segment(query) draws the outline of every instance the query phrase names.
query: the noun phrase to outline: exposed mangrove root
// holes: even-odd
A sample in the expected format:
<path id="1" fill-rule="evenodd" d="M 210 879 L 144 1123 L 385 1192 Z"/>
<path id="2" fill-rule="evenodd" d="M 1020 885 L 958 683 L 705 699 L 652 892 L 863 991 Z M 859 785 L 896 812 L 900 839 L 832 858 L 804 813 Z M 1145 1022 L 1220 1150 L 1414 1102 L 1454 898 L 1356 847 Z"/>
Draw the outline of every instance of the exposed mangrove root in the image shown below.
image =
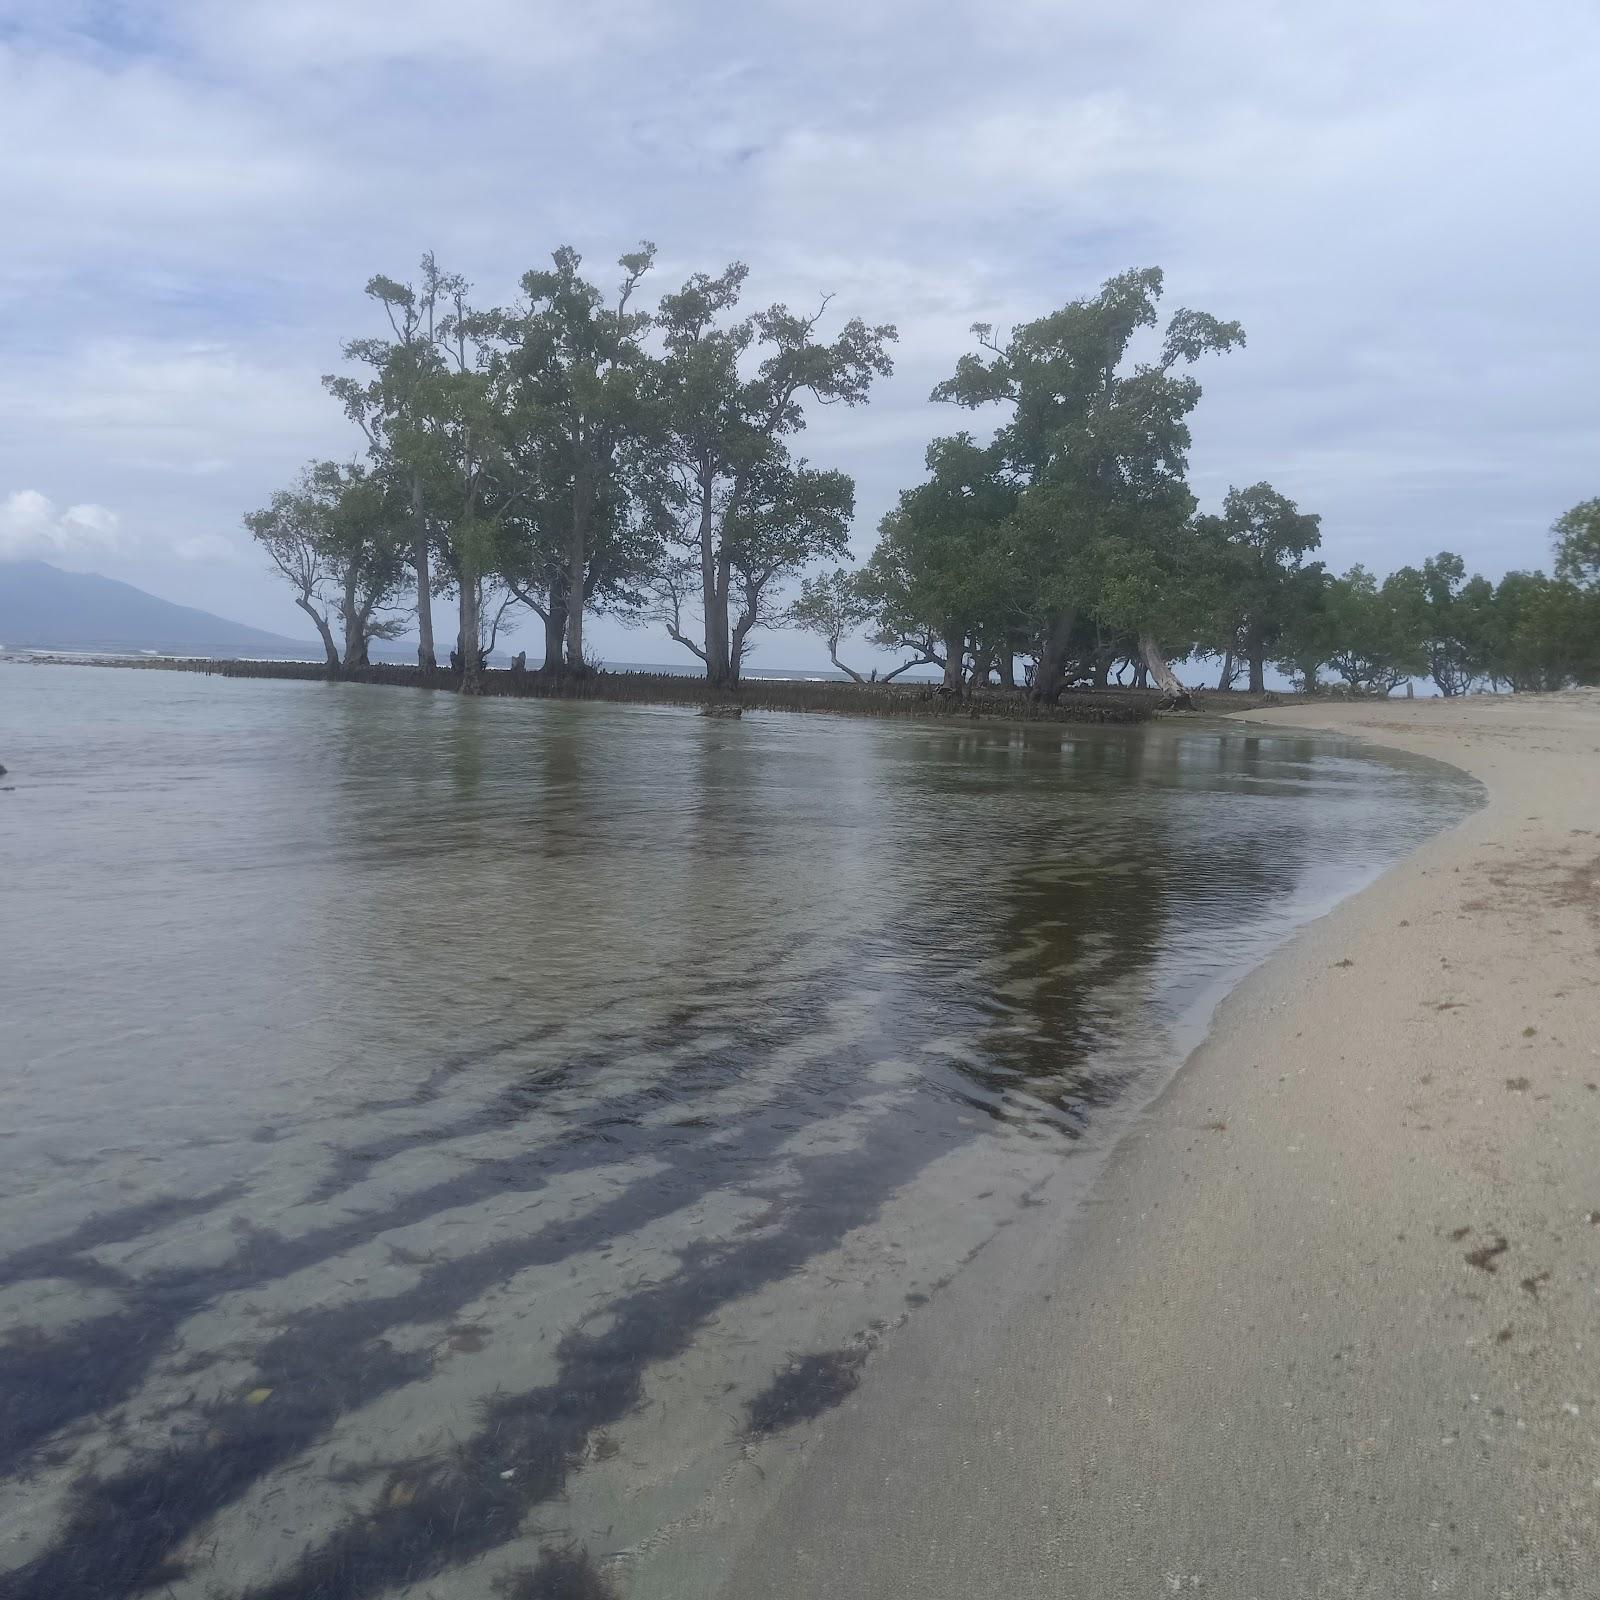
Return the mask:
<path id="1" fill-rule="evenodd" d="M 1161 702 L 1159 692 L 1118 689 L 1070 691 L 1048 700 L 1035 699 L 1022 689 L 976 689 L 940 694 L 935 686 L 910 681 L 850 683 L 801 679 L 746 679 L 731 690 L 710 684 L 705 678 L 663 673 L 597 671 L 559 674 L 483 668 L 472 693 L 488 697 L 516 697 L 695 706 L 714 716 L 737 716 L 747 709 L 921 718 L 940 715 L 982 716 L 1008 720 L 1132 725 L 1149 719 Z M 107 659 L 96 665 L 143 670 L 174 670 L 229 677 L 325 681 L 329 674 L 321 663 L 235 660 Z M 344 682 L 461 691 L 461 674 L 445 669 L 426 670 L 410 665 L 378 664 L 341 675 Z"/>

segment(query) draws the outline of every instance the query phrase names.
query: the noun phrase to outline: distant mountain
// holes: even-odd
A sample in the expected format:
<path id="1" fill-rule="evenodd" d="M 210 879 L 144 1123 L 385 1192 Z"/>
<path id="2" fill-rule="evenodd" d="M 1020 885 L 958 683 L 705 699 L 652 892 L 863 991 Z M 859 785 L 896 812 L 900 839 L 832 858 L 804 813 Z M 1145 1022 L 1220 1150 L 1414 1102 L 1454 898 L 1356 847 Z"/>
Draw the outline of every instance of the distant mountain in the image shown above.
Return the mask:
<path id="1" fill-rule="evenodd" d="M 322 659 L 321 645 L 274 634 L 157 598 L 130 585 L 98 575 L 67 572 L 40 561 L 0 562 L 0 647 L 14 649 L 95 650 L 217 656 L 269 656 L 296 659 Z"/>

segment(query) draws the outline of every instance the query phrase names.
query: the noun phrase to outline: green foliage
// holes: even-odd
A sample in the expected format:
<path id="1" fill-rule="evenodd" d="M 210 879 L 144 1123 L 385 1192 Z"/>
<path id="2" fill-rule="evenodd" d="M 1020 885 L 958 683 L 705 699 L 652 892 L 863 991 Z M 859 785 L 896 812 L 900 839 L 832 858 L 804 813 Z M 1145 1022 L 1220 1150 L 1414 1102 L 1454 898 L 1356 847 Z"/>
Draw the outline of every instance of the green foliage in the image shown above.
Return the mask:
<path id="1" fill-rule="evenodd" d="M 1425 669 L 1441 695 L 1449 697 L 1459 696 L 1487 677 L 1493 589 L 1486 579 L 1476 576 L 1468 580 L 1463 559 L 1451 551 L 1427 559 L 1421 569 L 1406 566 L 1391 576 L 1396 600 L 1417 623 L 1420 633 Z"/>
<path id="2" fill-rule="evenodd" d="M 244 524 L 280 573 L 294 585 L 296 602 L 318 628 L 330 666 L 353 670 L 367 665 L 370 640 L 396 636 L 404 622 L 399 612 L 406 586 L 408 545 L 403 506 L 390 481 L 359 466 L 320 461 L 305 467 L 295 488 L 275 492 L 266 508 L 245 515 Z M 344 642 L 342 662 L 332 636 L 331 621 L 336 613 L 342 623 Z"/>
<path id="3" fill-rule="evenodd" d="M 415 572 L 422 665 L 433 665 L 432 598 L 437 583 L 429 557 L 440 544 L 448 547 L 453 498 L 446 478 L 441 482 L 438 441 L 430 436 L 435 423 L 429 408 L 441 376 L 448 369 L 450 336 L 462 323 L 450 313 L 461 308 L 467 284 L 458 276 L 443 272 L 430 252 L 422 258 L 419 283 L 416 287 L 379 274 L 368 281 L 365 292 L 382 310 L 391 336 L 349 340 L 342 349 L 346 359 L 365 369 L 367 376 L 327 375 L 322 382 L 363 434 L 373 469 L 405 496 L 411 561 Z"/>
<path id="4" fill-rule="evenodd" d="M 1555 548 L 1555 574 L 1558 579 L 1592 592 L 1600 592 L 1600 497 L 1582 502 L 1565 512 L 1554 524 Z"/>
<path id="5" fill-rule="evenodd" d="M 1462 558 L 1445 551 L 1418 567 L 1404 567 L 1379 583 L 1359 565 L 1325 587 L 1323 633 L 1327 660 L 1353 692 L 1386 694 L 1410 677 L 1429 676 L 1442 695 L 1457 696 L 1480 684 L 1519 690 L 1549 690 L 1593 679 L 1600 670 L 1590 597 L 1570 580 L 1541 573 L 1511 572 L 1497 586 L 1480 576 L 1468 576 Z"/>
<path id="6" fill-rule="evenodd" d="M 1184 530 L 1194 504 L 1185 479 L 1191 414 L 1201 397 L 1198 382 L 1181 368 L 1244 343 L 1241 328 L 1206 314 L 1181 309 L 1168 320 L 1155 361 L 1134 360 L 1131 349 L 1141 330 L 1157 328 L 1164 277 L 1153 267 L 1109 279 L 1098 293 L 1015 329 L 1003 344 L 986 323 L 973 327 L 983 353 L 966 355 L 932 398 L 974 408 L 1000 403 L 1010 408 L 993 441 L 999 469 L 1020 495 L 1011 542 L 1012 573 L 993 592 L 1013 599 L 1013 609 L 987 620 L 990 633 L 1024 632 L 1040 656 L 1035 691 L 1051 695 L 1061 682 L 1075 617 L 1084 611 L 1109 626 L 1154 633 L 1190 622 L 1192 561 Z"/>
<path id="7" fill-rule="evenodd" d="M 1412 677 L 1427 672 L 1426 619 L 1406 585 L 1392 576 L 1381 585 L 1371 573 L 1359 564 L 1326 584 L 1319 616 L 1313 626 L 1323 662 L 1332 666 L 1347 688 L 1356 693 L 1385 695 Z"/>
<path id="8" fill-rule="evenodd" d="M 1217 604 L 1206 608 L 1215 617 L 1219 610 L 1227 617 L 1225 633 L 1249 663 L 1251 691 L 1262 692 L 1264 664 L 1282 642 L 1291 645 L 1285 654 L 1307 688 L 1315 685 L 1318 663 L 1313 658 L 1322 594 L 1323 569 L 1320 563 L 1306 564 L 1305 556 L 1320 545 L 1320 517 L 1305 513 L 1266 482 L 1243 489 L 1229 488 L 1221 515 L 1198 518 L 1197 533 L 1205 558 L 1200 564 Z"/>
<path id="9" fill-rule="evenodd" d="M 861 674 L 840 660 L 839 651 L 841 640 L 858 629 L 872 617 L 874 608 L 863 587 L 860 577 L 840 567 L 803 579 L 798 600 L 791 606 L 786 620 L 791 626 L 816 634 L 825 641 L 833 664 L 856 681 L 863 681 Z"/>
<path id="10" fill-rule="evenodd" d="M 660 429 L 652 407 L 657 365 L 644 347 L 653 318 L 632 306 L 639 285 L 653 263 L 656 248 L 647 242 L 619 259 L 622 276 L 614 304 L 579 272 L 582 257 L 568 246 L 554 252 L 552 268 L 523 274 L 521 307 L 498 315 L 496 366 L 504 376 L 509 438 L 500 562 L 528 603 L 545 618 L 558 612 L 567 670 L 583 671 L 582 619 L 586 607 L 631 612 L 643 605 L 643 587 L 661 554 L 653 472 Z"/>
<path id="11" fill-rule="evenodd" d="M 678 555 L 656 575 L 657 614 L 671 636 L 700 657 L 713 684 L 736 684 L 754 630 L 776 624 L 785 614 L 777 589 L 812 561 L 843 556 L 854 505 L 853 483 L 842 473 L 814 469 L 792 457 L 786 441 L 806 426 L 805 404 L 863 404 L 874 380 L 893 370 L 888 351 L 896 330 L 851 319 L 829 343 L 817 335 L 828 301 L 812 316 L 800 315 L 781 305 L 735 320 L 747 269 L 737 262 L 715 277 L 696 273 L 679 292 L 663 297 L 657 323 L 665 348 L 654 396 L 664 455 L 660 511 Z M 685 613 L 698 603 L 701 613 L 701 638 L 693 638 Z"/>
<path id="12" fill-rule="evenodd" d="M 917 662 L 960 663 L 967 646 L 1001 648 L 1022 606 L 1013 516 L 1018 498 L 996 445 L 980 446 L 966 433 L 933 441 L 926 454 L 928 481 L 901 494 L 898 505 L 880 524 L 880 544 L 868 567 L 864 584 L 880 614 L 876 642 L 886 648 L 913 650 Z"/>
<path id="13" fill-rule="evenodd" d="M 1595 629 L 1597 595 L 1586 593 L 1569 579 L 1547 577 L 1544 573 L 1508 572 L 1494 591 L 1483 667 L 1491 681 L 1521 691 L 1558 690 L 1573 681 L 1593 681 L 1600 672 L 1600 633 Z"/>

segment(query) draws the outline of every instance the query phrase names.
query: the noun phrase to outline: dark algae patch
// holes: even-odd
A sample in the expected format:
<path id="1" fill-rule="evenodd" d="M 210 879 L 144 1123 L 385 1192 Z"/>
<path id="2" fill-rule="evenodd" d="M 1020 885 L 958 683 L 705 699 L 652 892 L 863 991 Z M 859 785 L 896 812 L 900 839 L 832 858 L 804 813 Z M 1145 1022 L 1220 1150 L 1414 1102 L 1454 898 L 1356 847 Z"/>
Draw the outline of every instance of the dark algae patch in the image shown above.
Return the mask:
<path id="1" fill-rule="evenodd" d="M 367 1396 L 427 1375 L 426 1357 L 400 1356 L 381 1341 L 360 1346 L 342 1362 L 325 1362 L 326 1380 L 314 1386 L 280 1386 L 256 1404 L 245 1393 L 197 1411 L 184 1431 L 185 1439 L 158 1451 L 140 1453 L 129 1468 L 106 1479 L 86 1474 L 73 1489 L 65 1530 L 49 1552 L 0 1582 L 0 1597 L 11 1600 L 52 1595 L 71 1600 L 139 1593 L 175 1580 L 186 1570 L 172 1552 L 209 1514 L 237 1497 L 263 1474 L 321 1435 L 331 1415 Z M 272 1366 L 263 1363 L 262 1388 L 272 1383 Z"/>
<path id="2" fill-rule="evenodd" d="M 356 1347 L 392 1322 L 447 1312 L 514 1270 L 576 1253 L 665 1212 L 739 1173 L 747 1159 L 781 1141 L 792 1129 L 778 1109 L 764 1107 L 720 1130 L 741 1132 L 740 1139 L 667 1140 L 644 1120 L 661 1098 L 653 1087 L 603 1099 L 589 1120 L 549 1146 L 474 1164 L 460 1174 L 411 1192 L 381 1211 L 348 1215 L 292 1240 L 236 1220 L 237 1250 L 221 1265 L 164 1271 L 136 1280 L 84 1253 L 104 1243 L 123 1242 L 238 1199 L 237 1185 L 188 1199 L 161 1199 L 92 1218 L 69 1234 L 0 1261 L 0 1285 L 51 1276 L 119 1290 L 125 1309 L 0 1348 L 0 1475 L 18 1472 L 43 1438 L 83 1417 L 111 1409 L 141 1383 L 184 1321 L 227 1294 L 255 1288 L 354 1249 L 389 1231 L 504 1193 L 536 1193 L 562 1174 L 583 1170 L 599 1160 L 649 1153 L 669 1163 L 669 1170 L 553 1234 L 508 1243 L 499 1250 L 442 1264 L 416 1292 L 326 1315 L 326 1336 Z M 679 1086 L 686 1093 L 702 1092 L 738 1076 L 757 1057 L 772 1016 L 702 1054 Z M 489 1126 L 511 1126 L 534 1109 L 551 1073 L 540 1072 L 538 1088 L 513 1083 L 495 1099 Z M 824 1000 L 820 984 L 797 995 L 784 1022 L 800 1031 L 818 1020 Z M 460 1127 L 451 1125 L 406 1139 L 405 1148 L 459 1135 Z M 325 1355 L 307 1338 L 303 1366 L 314 1376 Z M 834 1071 L 847 1077 L 856 1055 L 841 1055 Z M 692 1025 L 678 1027 L 673 1042 L 693 1041 Z M 332 1342 L 325 1352 L 335 1366 L 344 1358 Z M 490 1120 L 477 1113 L 471 1132 Z M 596 1066 L 586 1059 L 571 1070 Z"/>
<path id="3" fill-rule="evenodd" d="M 525 1512 L 556 1497 L 584 1459 L 589 1438 L 637 1409 L 647 1367 L 681 1353 L 707 1318 L 752 1287 L 785 1276 L 818 1250 L 829 1247 L 871 1212 L 884 1193 L 915 1169 L 919 1158 L 887 1128 L 857 1151 L 805 1162 L 808 1204 L 802 1227 L 757 1225 L 747 1241 L 720 1247 L 693 1245 L 681 1253 L 679 1272 L 666 1282 L 625 1297 L 608 1308 L 605 1332 L 568 1334 L 559 1348 L 560 1371 L 556 1381 L 520 1394 L 493 1395 L 481 1408 L 478 1429 L 444 1460 L 401 1471 L 371 1510 L 352 1518 L 279 1581 L 247 1590 L 247 1600 L 355 1600 L 428 1577 L 483 1553 L 513 1537 Z M 781 1202 L 770 1222 L 802 1221 Z M 409 1492 L 397 1498 L 392 1483 L 404 1481 Z"/>
<path id="4" fill-rule="evenodd" d="M 494 1591 L 499 1600 L 617 1600 L 616 1590 L 605 1578 L 586 1551 L 575 1545 L 545 1549 L 536 1566 L 503 1576 L 494 1583 Z"/>
<path id="5" fill-rule="evenodd" d="M 194 1196 L 164 1196 L 94 1214 L 68 1233 L 0 1259 L 0 1287 L 37 1277 L 59 1277 L 93 1285 L 122 1286 L 124 1275 L 89 1258 L 88 1252 L 105 1245 L 136 1240 L 170 1224 L 209 1213 L 243 1196 L 244 1185 L 235 1183 Z"/>
<path id="6" fill-rule="evenodd" d="M 38 1278 L 57 1278 L 122 1292 L 136 1302 L 132 1308 L 82 1320 L 52 1333 L 23 1328 L 0 1343 L 0 1476 L 21 1470 L 39 1443 L 77 1418 L 115 1403 L 140 1381 L 160 1348 L 172 1316 L 193 1306 L 174 1284 L 153 1328 L 137 1304 L 143 1292 L 121 1272 L 94 1260 L 87 1252 L 106 1244 L 120 1243 L 234 1201 L 241 1191 L 237 1185 L 193 1197 L 165 1197 L 97 1214 L 60 1238 L 0 1260 L 0 1287 Z"/>
<path id="7" fill-rule="evenodd" d="M 667 1281 L 623 1296 L 606 1308 L 604 1332 L 572 1331 L 560 1342 L 557 1380 L 522 1393 L 492 1395 L 480 1406 L 476 1430 L 442 1457 L 394 1466 L 374 1503 L 310 1550 L 284 1578 L 245 1591 L 250 1600 L 352 1600 L 437 1574 L 513 1538 L 526 1511 L 555 1497 L 586 1458 L 588 1439 L 638 1407 L 646 1368 L 680 1353 L 719 1307 L 794 1270 L 872 1215 L 885 1196 L 933 1154 L 918 1133 L 881 1118 L 861 1149 L 799 1163 L 800 1189 L 773 1202 L 768 1217 L 731 1245 L 689 1245 Z M 416 1287 L 403 1294 L 305 1313 L 260 1350 L 252 1388 L 199 1414 L 187 1440 L 139 1455 L 119 1474 L 80 1479 L 65 1529 L 48 1551 L 5 1579 L 2 1600 L 97 1600 L 159 1588 L 182 1573 L 172 1554 L 184 1539 L 261 1477 L 324 1435 L 340 1414 L 431 1371 L 430 1355 L 397 1353 L 381 1332 L 457 1305 L 533 1261 L 556 1260 L 683 1204 L 701 1192 L 707 1173 L 679 1169 L 633 1186 L 583 1219 L 429 1267 Z M 726 1158 L 747 1167 L 788 1130 L 781 1107 L 766 1114 Z M 256 1386 L 272 1390 L 260 1404 L 250 1400 Z"/>
<path id="8" fill-rule="evenodd" d="M 1465 1253 L 1464 1258 L 1468 1265 L 1492 1274 L 1497 1270 L 1495 1264 L 1496 1258 L 1506 1252 L 1510 1245 L 1504 1236 L 1496 1235 L 1492 1243 L 1478 1247 Z"/>
<path id="9" fill-rule="evenodd" d="M 862 1345 L 797 1358 L 747 1405 L 748 1432 L 754 1436 L 769 1435 L 821 1415 L 841 1402 L 858 1387 L 868 1350 Z"/>

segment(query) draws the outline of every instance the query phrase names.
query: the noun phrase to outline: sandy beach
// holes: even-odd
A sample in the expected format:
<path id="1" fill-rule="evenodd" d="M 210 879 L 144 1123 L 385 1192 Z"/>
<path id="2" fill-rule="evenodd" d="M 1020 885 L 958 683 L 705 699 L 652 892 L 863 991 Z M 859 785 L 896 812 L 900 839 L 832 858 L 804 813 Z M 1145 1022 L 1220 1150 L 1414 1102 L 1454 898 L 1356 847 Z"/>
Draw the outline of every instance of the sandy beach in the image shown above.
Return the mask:
<path id="1" fill-rule="evenodd" d="M 1062 1210 L 1060 1229 L 1011 1229 L 977 1260 L 942 1313 L 914 1323 L 819 1432 L 773 1514 L 751 1525 L 719 1591 L 729 1596 L 1095 1600 L 1197 1593 L 1243 1600 L 1400 1596 L 1513 1597 L 1600 1594 L 1600 693 L 1283 708 L 1250 716 L 1347 734 L 1458 765 L 1486 785 L 1487 805 L 1302 933 L 1228 997 L 1204 1045 L 1119 1144 L 1084 1205 Z"/>

